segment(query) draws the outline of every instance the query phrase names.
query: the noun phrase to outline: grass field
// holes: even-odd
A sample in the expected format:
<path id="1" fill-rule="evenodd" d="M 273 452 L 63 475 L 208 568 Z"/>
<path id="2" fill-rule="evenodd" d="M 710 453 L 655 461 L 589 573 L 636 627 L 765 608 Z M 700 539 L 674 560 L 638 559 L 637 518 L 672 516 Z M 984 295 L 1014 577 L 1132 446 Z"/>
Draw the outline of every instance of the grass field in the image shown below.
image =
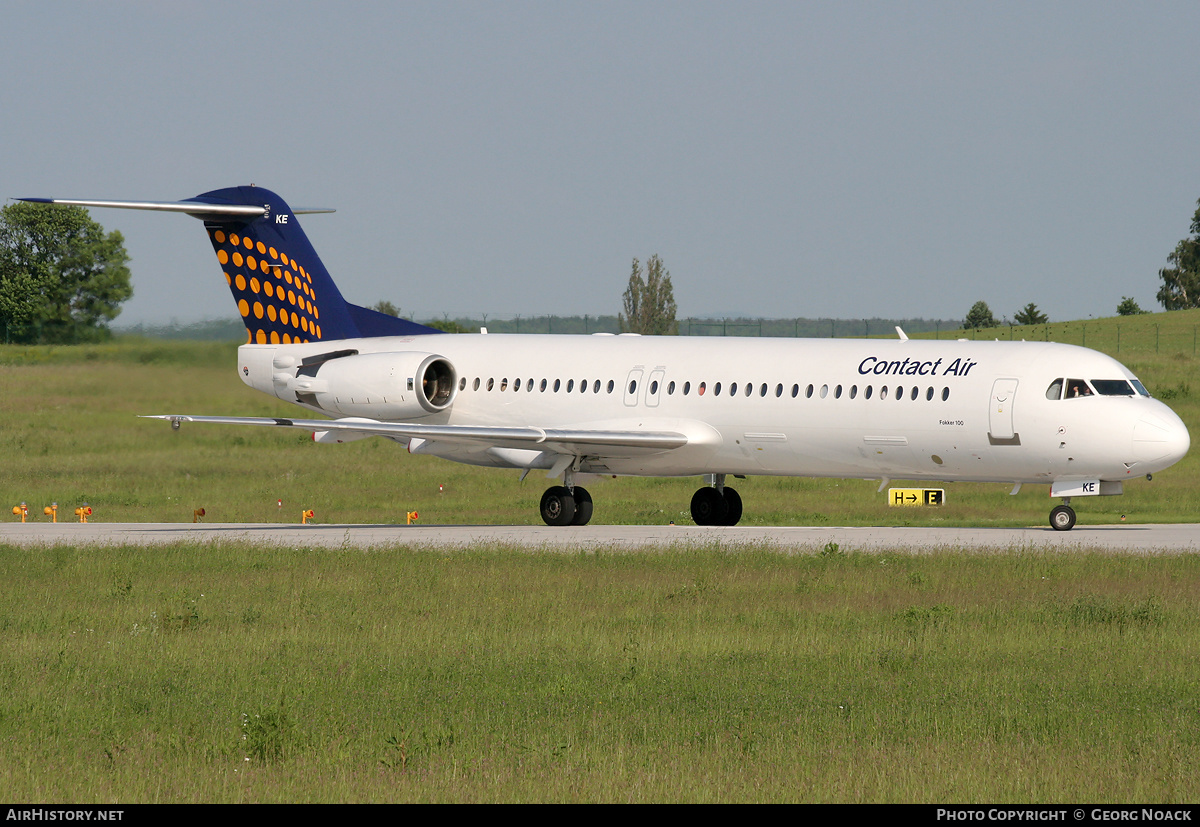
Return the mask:
<path id="1" fill-rule="evenodd" d="M 1189 802 L 1200 796 L 1200 715 L 1195 666 L 1200 655 L 1200 556 L 1137 557 L 1014 550 L 1006 554 L 860 555 L 834 550 L 795 557 L 758 551 L 705 549 L 564 555 L 496 549 L 444 554 L 397 549 L 361 552 L 232 545 L 28 550 L 0 547 L 0 630 L 0 798 L 37 802 L 506 801 Z"/>
<path id="2" fill-rule="evenodd" d="M 1196 768 L 1200 755 L 1200 555 L 1136 556 L 1010 548 L 1002 553 L 859 554 L 848 548 L 794 556 L 749 548 L 676 548 L 625 553 L 535 554 L 508 547 L 451 552 L 257 547 L 243 544 L 27 549 L 5 546 L 0 533 L 0 799 L 33 802 L 482 801 L 1189 802 L 1200 797 Z M 178 433 L 136 414 L 177 412 L 288 415 L 295 409 L 245 388 L 233 373 L 235 345 L 133 341 L 73 348 L 0 348 L 0 491 L 5 509 L 24 499 L 36 516 L 53 499 L 65 515 L 86 500 L 101 521 L 188 521 L 198 506 L 218 521 L 299 521 L 301 508 L 314 508 L 322 522 L 397 522 L 415 508 L 424 522 L 532 523 L 543 480 L 416 457 L 383 440 L 315 446 L 306 435 L 191 426 Z M 1048 504 L 1045 488 L 956 484 L 943 510 L 889 510 L 873 482 L 752 479 L 742 485 L 748 524 L 1043 524 Z M 1121 358 L 1199 434 L 1200 410 L 1189 390 L 1197 358 L 1185 345 L 1200 313 L 1153 316 L 1159 349 L 1135 346 L 1123 327 Z M 1080 507 L 1080 522 L 1200 521 L 1192 456 L 1165 473 Z M 598 486 L 598 523 L 682 522 L 696 480 L 621 479 Z M 1088 345 L 1102 341 L 1101 321 L 1087 322 Z"/>
<path id="3" fill-rule="evenodd" d="M 302 509 L 314 509 L 321 523 L 403 523 L 406 511 L 418 511 L 422 523 L 538 523 L 537 503 L 547 483 L 540 472 L 519 483 L 519 472 L 468 467 L 408 453 L 395 443 L 374 439 L 343 445 L 314 445 L 307 434 L 248 428 L 188 426 L 176 434 L 164 423 L 136 418 L 146 413 L 205 413 L 294 416 L 298 409 L 245 387 L 234 374 L 236 344 L 126 340 L 104 345 L 69 347 L 0 347 L 0 506 L 5 514 L 23 500 L 40 520 L 43 506 L 58 501 L 65 516 L 86 500 L 100 521 L 191 521 L 194 509 L 204 508 L 211 522 L 298 522 Z M 737 484 L 746 505 L 744 525 L 822 524 L 1042 525 L 1050 507 L 1046 486 L 1026 486 L 1015 498 L 1007 495 L 1011 485 L 952 484 L 944 508 L 891 510 L 874 481 L 753 477 Z M 1189 389 L 1199 360 L 1190 349 L 1200 310 L 1051 326 L 1060 341 L 1116 342 L 1116 328 L 1122 327 L 1120 358 L 1179 413 L 1193 433 L 1200 433 L 1200 405 Z M 1195 486 L 1199 461 L 1194 453 L 1152 481 L 1132 480 L 1125 495 L 1076 502 L 1081 523 L 1200 521 L 1200 487 Z M 690 521 L 688 506 L 699 479 L 620 479 L 595 482 L 596 523 L 647 524 Z M 1005 329 L 976 334 L 1038 338 L 1042 328 Z"/>

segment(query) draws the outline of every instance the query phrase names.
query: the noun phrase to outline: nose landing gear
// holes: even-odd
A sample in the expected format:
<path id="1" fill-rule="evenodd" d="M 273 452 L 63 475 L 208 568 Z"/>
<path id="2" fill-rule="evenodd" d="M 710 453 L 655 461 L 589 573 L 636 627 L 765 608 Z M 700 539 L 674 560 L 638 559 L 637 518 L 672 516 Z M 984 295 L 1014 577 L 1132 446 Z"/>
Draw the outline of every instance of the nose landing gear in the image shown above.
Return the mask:
<path id="1" fill-rule="evenodd" d="M 1072 529 L 1076 523 L 1076 513 L 1069 505 L 1069 498 L 1064 498 L 1064 503 L 1054 508 L 1050 513 L 1050 524 L 1053 529 L 1057 531 L 1068 531 Z"/>

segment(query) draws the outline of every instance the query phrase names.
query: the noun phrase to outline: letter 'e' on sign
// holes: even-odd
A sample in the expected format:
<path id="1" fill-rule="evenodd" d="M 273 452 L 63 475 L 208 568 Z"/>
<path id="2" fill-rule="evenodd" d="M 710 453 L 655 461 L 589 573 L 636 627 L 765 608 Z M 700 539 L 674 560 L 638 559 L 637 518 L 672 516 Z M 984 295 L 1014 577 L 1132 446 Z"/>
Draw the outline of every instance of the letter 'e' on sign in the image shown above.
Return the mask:
<path id="1" fill-rule="evenodd" d="M 898 507 L 939 506 L 944 505 L 944 489 L 916 488 L 888 488 L 888 495 L 889 506 Z"/>

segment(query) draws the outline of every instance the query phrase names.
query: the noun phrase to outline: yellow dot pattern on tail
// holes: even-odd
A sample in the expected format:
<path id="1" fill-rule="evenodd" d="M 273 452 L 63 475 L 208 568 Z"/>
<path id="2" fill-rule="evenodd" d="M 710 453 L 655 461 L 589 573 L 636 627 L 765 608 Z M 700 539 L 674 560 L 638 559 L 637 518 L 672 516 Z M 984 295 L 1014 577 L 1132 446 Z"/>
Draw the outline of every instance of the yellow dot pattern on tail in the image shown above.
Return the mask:
<path id="1" fill-rule="evenodd" d="M 233 232 L 210 227 L 209 234 L 248 332 L 247 343 L 272 344 L 304 343 L 322 339 L 317 293 L 312 284 L 312 278 L 302 265 L 274 248 Z"/>

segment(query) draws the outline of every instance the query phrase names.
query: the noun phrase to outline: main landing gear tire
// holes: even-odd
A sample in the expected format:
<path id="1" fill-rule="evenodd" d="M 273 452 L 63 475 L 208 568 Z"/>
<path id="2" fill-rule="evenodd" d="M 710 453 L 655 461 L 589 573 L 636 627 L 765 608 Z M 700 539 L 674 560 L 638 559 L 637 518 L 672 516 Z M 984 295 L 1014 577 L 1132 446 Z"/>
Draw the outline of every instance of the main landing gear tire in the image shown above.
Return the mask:
<path id="1" fill-rule="evenodd" d="M 547 525 L 559 527 L 570 525 L 583 526 L 589 522 L 593 513 L 593 504 L 590 492 L 579 486 L 575 486 L 573 492 L 564 486 L 553 486 L 544 492 L 540 505 L 540 513 L 543 520 Z"/>
<path id="2" fill-rule="evenodd" d="M 725 486 L 723 492 L 713 487 L 706 487 L 697 490 L 691 501 L 691 513 L 695 524 L 703 526 L 732 526 L 738 523 L 742 515 L 742 500 L 734 489 Z"/>
<path id="3" fill-rule="evenodd" d="M 706 487 L 697 490 L 693 496 L 690 506 L 691 514 L 696 525 L 701 526 L 723 525 L 728 508 L 724 498 L 716 488 Z"/>
<path id="4" fill-rule="evenodd" d="M 1076 515 L 1074 511 L 1070 506 L 1065 505 L 1061 505 L 1054 508 L 1050 513 L 1050 524 L 1052 528 L 1058 531 L 1068 531 L 1072 529 L 1076 523 Z"/>
<path id="5" fill-rule="evenodd" d="M 578 526 L 587 525 L 591 518 L 593 513 L 593 503 L 590 493 L 585 489 L 579 486 L 575 486 L 573 490 L 573 497 L 575 505 L 575 513 L 570 524 Z"/>
<path id="6" fill-rule="evenodd" d="M 571 524 L 576 512 L 576 505 L 575 500 L 570 491 L 564 486 L 553 486 L 545 491 L 541 499 L 540 508 L 541 517 L 547 525 L 559 527 Z"/>
<path id="7" fill-rule="evenodd" d="M 740 496 L 735 489 L 728 487 L 724 487 L 723 494 L 727 508 L 726 519 L 723 524 L 727 526 L 735 526 L 740 520 L 743 512 L 742 503 Z"/>

